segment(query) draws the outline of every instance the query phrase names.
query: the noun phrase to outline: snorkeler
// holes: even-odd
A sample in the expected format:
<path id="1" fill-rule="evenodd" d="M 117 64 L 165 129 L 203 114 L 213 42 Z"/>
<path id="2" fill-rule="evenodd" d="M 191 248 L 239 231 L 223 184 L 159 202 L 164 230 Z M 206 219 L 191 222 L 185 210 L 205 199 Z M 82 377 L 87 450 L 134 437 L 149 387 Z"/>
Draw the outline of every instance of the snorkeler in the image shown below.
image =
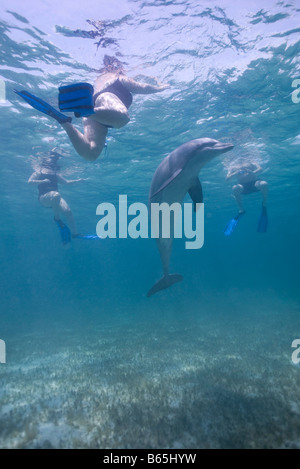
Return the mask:
<path id="1" fill-rule="evenodd" d="M 170 85 L 158 83 L 154 85 L 138 82 L 126 76 L 121 62 L 117 58 L 104 55 L 104 66 L 95 82 L 94 87 L 87 83 L 81 83 L 59 87 L 59 107 L 61 111 L 74 112 L 76 117 L 83 117 L 84 133 L 79 132 L 71 123 L 72 119 L 58 111 L 47 103 L 26 91 L 13 90 L 34 108 L 52 117 L 60 123 L 66 132 L 77 153 L 85 159 L 91 161 L 95 161 L 101 153 L 105 145 L 108 128 L 120 128 L 126 125 L 130 119 L 128 111 L 133 99 L 132 94 L 153 94 L 167 89 Z"/>
<path id="2" fill-rule="evenodd" d="M 84 179 L 68 180 L 64 179 L 58 172 L 60 168 L 58 164 L 58 160 L 61 156 L 55 148 L 46 155 L 42 157 L 40 168 L 31 175 L 28 181 L 29 184 L 37 184 L 39 193 L 38 197 L 40 204 L 47 208 L 52 208 L 54 215 L 54 219 L 59 229 L 62 241 L 64 245 L 70 242 L 72 238 L 82 237 L 78 233 L 72 212 L 68 204 L 62 197 L 58 189 L 58 184 L 69 184 L 84 181 Z M 67 220 L 68 226 L 61 220 L 60 215 L 62 215 Z"/>
<path id="3" fill-rule="evenodd" d="M 245 213 L 242 196 L 257 192 L 260 192 L 262 196 L 262 209 L 258 224 L 257 231 L 263 233 L 267 231 L 268 222 L 267 209 L 268 183 L 261 179 L 257 178 L 257 174 L 261 172 L 262 170 L 261 166 L 256 163 L 245 163 L 237 167 L 233 168 L 228 171 L 226 178 L 226 181 L 236 176 L 238 183 L 232 187 L 233 195 L 237 203 L 239 210 L 238 214 L 234 218 L 230 220 L 223 233 L 228 236 L 233 232 L 241 216 Z"/>

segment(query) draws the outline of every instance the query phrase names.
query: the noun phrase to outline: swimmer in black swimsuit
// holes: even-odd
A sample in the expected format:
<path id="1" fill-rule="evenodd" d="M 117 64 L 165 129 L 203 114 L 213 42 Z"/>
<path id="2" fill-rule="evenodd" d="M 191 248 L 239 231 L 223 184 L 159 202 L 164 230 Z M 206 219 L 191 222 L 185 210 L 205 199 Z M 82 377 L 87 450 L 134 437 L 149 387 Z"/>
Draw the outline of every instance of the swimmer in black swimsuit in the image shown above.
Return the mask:
<path id="1" fill-rule="evenodd" d="M 257 178 L 257 174 L 261 172 L 262 168 L 258 164 L 254 163 L 246 163 L 231 169 L 227 172 L 226 180 L 236 177 L 239 183 L 232 187 L 234 197 L 235 197 L 239 209 L 239 213 L 244 213 L 245 211 L 243 207 L 242 195 L 246 195 L 252 193 L 260 191 L 261 192 L 263 201 L 262 202 L 263 207 L 266 207 L 267 202 L 268 188 L 268 183 L 265 181 Z"/>
<path id="2" fill-rule="evenodd" d="M 63 226 L 63 222 L 60 218 L 61 214 L 65 218 L 70 229 L 72 237 L 74 238 L 78 236 L 76 226 L 72 212 L 68 204 L 62 197 L 58 189 L 58 184 L 69 184 L 83 181 L 86 179 L 67 180 L 62 177 L 58 172 L 60 168 L 58 164 L 58 159 L 62 156 L 56 149 L 52 149 L 48 154 L 43 156 L 40 167 L 30 176 L 28 183 L 37 185 L 39 194 L 38 197 L 39 202 L 45 207 L 52 208 L 55 221 Z"/>
<path id="3" fill-rule="evenodd" d="M 62 123 L 62 126 L 67 133 L 77 153 L 84 158 L 90 161 L 96 160 L 105 146 L 105 140 L 109 127 L 120 128 L 126 125 L 130 121 L 128 110 L 132 102 L 132 94 L 147 94 L 156 93 L 164 90 L 170 86 L 162 84 L 152 85 L 138 82 L 125 76 L 121 62 L 117 59 L 105 55 L 104 60 L 104 69 L 100 70 L 101 74 L 96 80 L 94 87 L 94 114 L 83 118 L 84 130 L 83 134 L 76 129 L 70 122 Z"/>

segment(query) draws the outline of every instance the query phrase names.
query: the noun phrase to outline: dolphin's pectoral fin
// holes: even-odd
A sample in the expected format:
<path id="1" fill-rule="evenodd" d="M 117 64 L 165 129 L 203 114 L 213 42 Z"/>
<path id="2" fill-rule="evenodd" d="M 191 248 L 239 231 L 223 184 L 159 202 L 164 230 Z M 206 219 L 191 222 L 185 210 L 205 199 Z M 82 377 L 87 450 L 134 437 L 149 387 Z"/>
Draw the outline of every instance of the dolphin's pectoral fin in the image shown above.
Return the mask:
<path id="1" fill-rule="evenodd" d="M 174 284 L 178 282 L 182 281 L 183 278 L 184 277 L 178 274 L 168 274 L 162 278 L 156 283 L 154 285 L 147 293 L 147 297 L 149 297 L 161 290 L 168 288 Z"/>
<path id="2" fill-rule="evenodd" d="M 172 174 L 169 178 L 164 181 L 162 185 L 160 185 L 158 189 L 154 192 L 151 194 L 151 198 L 152 198 L 164 189 L 182 172 L 182 168 L 181 167 L 172 173 Z"/>
<path id="3" fill-rule="evenodd" d="M 194 211 L 196 211 L 196 203 L 203 203 L 203 193 L 201 184 L 199 179 L 197 177 L 196 179 L 191 187 L 190 187 L 188 192 L 194 204 Z"/>

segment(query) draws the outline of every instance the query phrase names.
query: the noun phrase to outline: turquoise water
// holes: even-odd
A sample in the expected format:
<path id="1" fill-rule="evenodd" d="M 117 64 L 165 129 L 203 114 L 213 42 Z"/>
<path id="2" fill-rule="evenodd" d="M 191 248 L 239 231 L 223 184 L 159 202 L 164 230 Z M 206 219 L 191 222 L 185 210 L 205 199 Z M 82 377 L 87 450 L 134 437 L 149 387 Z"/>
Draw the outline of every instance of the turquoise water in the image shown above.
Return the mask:
<path id="1" fill-rule="evenodd" d="M 6 364 L 0 362 L 0 448 L 300 448 L 300 366 L 292 362 L 292 340 L 300 338 L 299 267 L 299 173 L 299 104 L 292 102 L 292 80 L 299 78 L 299 4 L 295 1 L 242 2 L 154 1 L 87 1 L 85 8 L 67 0 L 25 3 L 3 0 L 1 5 L 0 74 L 6 85 L 6 100 L 0 103 L 1 135 L 1 206 L 0 281 L 1 303 L 0 338 L 6 342 Z M 154 239 L 109 239 L 94 241 L 74 240 L 69 249 L 64 249 L 50 211 L 39 204 L 35 188 L 26 184 L 40 154 L 57 146 L 66 153 L 61 165 L 66 179 L 87 178 L 82 184 L 61 187 L 61 192 L 72 208 L 79 231 L 93 234 L 97 224 L 96 207 L 102 202 L 117 203 L 119 194 L 128 194 L 128 202 L 147 202 L 151 179 L 161 160 L 183 142 L 204 136 L 235 144 L 235 149 L 206 165 L 200 175 L 205 201 L 205 243 L 201 250 L 186 250 L 182 239 L 174 243 L 170 271 L 182 274 L 184 281 L 147 299 L 146 292 L 161 275 L 161 265 Z M 75 152 L 57 123 L 23 104 L 12 89 L 27 89 L 56 105 L 58 85 L 78 81 L 94 82 L 105 53 L 125 61 L 129 77 L 157 77 L 171 88 L 155 95 L 135 96 L 130 112 L 131 120 L 125 128 L 109 131 L 106 150 L 94 164 L 81 159 Z M 246 214 L 231 237 L 222 235 L 226 223 L 237 211 L 225 173 L 241 157 L 260 163 L 269 186 L 269 229 L 265 235 L 255 231 L 262 201 L 258 193 L 245 197 Z"/>

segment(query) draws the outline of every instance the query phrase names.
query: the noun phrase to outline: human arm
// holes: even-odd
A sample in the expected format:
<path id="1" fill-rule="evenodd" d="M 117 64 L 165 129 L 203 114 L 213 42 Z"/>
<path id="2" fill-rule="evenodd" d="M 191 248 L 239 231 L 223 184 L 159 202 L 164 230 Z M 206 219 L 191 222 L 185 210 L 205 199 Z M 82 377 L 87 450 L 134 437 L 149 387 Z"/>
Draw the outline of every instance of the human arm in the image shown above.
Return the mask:
<path id="1" fill-rule="evenodd" d="M 239 171 L 239 169 L 238 169 L 232 168 L 234 169 L 230 169 L 227 174 L 226 176 L 226 180 L 228 180 L 234 177 Z"/>
<path id="2" fill-rule="evenodd" d="M 120 75 L 119 80 L 130 92 L 138 94 L 150 94 L 159 92 L 164 90 L 170 87 L 170 85 L 169 84 L 165 84 L 159 83 L 157 80 L 157 85 L 152 85 L 147 83 L 139 82 L 136 81 L 126 76 L 121 76 Z"/>
<path id="3" fill-rule="evenodd" d="M 255 175 L 256 174 L 262 171 L 262 167 L 258 164 L 256 163 L 252 163 L 253 168 L 252 171 Z"/>
<path id="4" fill-rule="evenodd" d="M 60 175 L 57 174 L 57 179 L 58 183 L 63 184 L 72 184 L 85 181 L 88 179 L 81 178 L 74 180 L 67 180 Z"/>

